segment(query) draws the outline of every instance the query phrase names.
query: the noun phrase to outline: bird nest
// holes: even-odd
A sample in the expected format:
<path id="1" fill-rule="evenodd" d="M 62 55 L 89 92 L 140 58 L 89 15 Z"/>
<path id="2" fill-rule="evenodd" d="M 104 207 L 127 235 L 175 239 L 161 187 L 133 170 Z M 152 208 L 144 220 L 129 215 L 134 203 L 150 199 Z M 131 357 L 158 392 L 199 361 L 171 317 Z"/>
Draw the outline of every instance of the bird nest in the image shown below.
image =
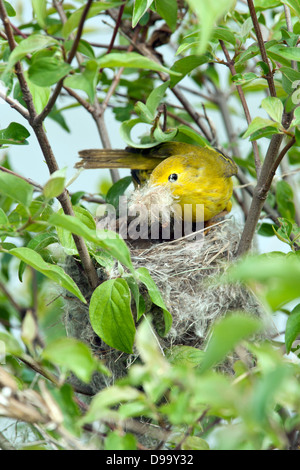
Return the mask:
<path id="1" fill-rule="evenodd" d="M 256 297 L 245 287 L 240 284 L 228 284 L 219 282 L 222 275 L 234 260 L 234 255 L 240 238 L 241 230 L 232 217 L 221 220 L 211 227 L 204 236 L 191 238 L 191 236 L 162 242 L 150 240 L 142 245 L 132 240 L 128 242 L 134 267 L 146 267 L 154 280 L 173 319 L 172 327 L 165 337 L 157 336 L 162 350 L 170 352 L 175 346 L 182 345 L 203 349 L 212 323 L 230 312 L 237 310 L 246 312 L 256 316 L 263 316 L 262 309 Z M 137 354 L 126 354 L 110 347 L 100 338 L 95 333 L 90 325 L 88 307 L 69 295 L 66 299 L 66 305 L 64 318 L 67 334 L 86 342 L 91 348 L 94 354 L 103 360 L 112 373 L 111 378 L 96 373 L 85 392 L 93 394 L 111 384 L 118 378 L 124 376 L 132 363 L 139 359 Z M 66 261 L 66 269 L 76 282 L 85 296 L 89 298 L 91 293 L 83 275 L 81 265 L 69 256 Z M 145 315 L 150 314 L 155 329 L 159 330 L 162 314 L 161 309 L 153 304 L 142 285 L 141 292 L 145 299 L 146 307 Z M 101 281 L 120 276 L 117 264 L 108 272 L 101 266 L 97 266 L 98 274 Z M 232 364 L 227 363 L 222 365 L 224 371 L 232 371 Z M 135 305 L 132 301 L 132 310 L 135 317 Z"/>

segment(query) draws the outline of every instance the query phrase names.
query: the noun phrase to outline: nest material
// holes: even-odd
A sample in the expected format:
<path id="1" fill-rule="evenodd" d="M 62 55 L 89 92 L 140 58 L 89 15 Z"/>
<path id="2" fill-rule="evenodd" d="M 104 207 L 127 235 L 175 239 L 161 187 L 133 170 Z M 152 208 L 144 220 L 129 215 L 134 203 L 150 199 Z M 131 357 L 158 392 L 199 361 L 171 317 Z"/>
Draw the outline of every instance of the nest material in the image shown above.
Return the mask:
<path id="1" fill-rule="evenodd" d="M 135 247 L 133 242 L 130 247 L 134 268 L 146 267 L 159 288 L 165 303 L 173 318 L 173 324 L 167 336 L 158 338 L 163 349 L 171 349 L 175 344 L 203 348 L 210 328 L 213 322 L 227 313 L 235 310 L 244 311 L 257 316 L 263 316 L 261 305 L 253 294 L 241 284 L 224 284 L 217 281 L 233 260 L 240 237 L 241 231 L 232 218 L 227 218 L 211 227 L 204 237 L 192 241 L 188 238 L 160 243 L 148 241 L 148 248 Z M 138 358 L 136 354 L 129 355 L 116 350 L 106 345 L 94 332 L 89 321 L 88 307 L 73 297 L 66 298 L 65 322 L 67 334 L 86 342 L 97 356 L 103 360 L 112 373 L 111 377 L 95 374 L 90 385 L 90 393 L 97 393 L 100 389 L 113 383 L 116 379 L 125 375 L 129 366 Z M 92 295 L 82 273 L 80 264 L 69 256 L 66 268 L 87 298 Z M 146 314 L 152 315 L 154 326 L 162 321 L 162 311 L 146 297 Z M 117 265 L 108 273 L 98 265 L 98 273 L 101 280 L 119 277 Z M 231 366 L 227 364 L 222 370 L 230 370 Z M 135 307 L 133 302 L 133 313 Z"/>

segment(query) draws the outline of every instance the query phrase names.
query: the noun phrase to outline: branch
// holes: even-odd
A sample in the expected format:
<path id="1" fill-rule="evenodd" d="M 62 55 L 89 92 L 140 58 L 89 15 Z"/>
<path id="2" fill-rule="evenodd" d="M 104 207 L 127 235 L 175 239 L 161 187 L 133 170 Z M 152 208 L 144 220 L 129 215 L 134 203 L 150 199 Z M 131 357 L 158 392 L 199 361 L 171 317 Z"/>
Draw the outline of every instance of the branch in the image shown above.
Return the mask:
<path id="1" fill-rule="evenodd" d="M 235 85 L 238 92 L 244 112 L 248 125 L 250 124 L 252 120 L 246 99 L 243 91 L 241 85 Z M 227 60 L 227 64 L 232 75 L 236 75 L 236 72 L 233 59 L 232 61 L 226 47 L 224 41 L 221 40 L 219 41 L 226 59 Z M 260 159 L 258 146 L 256 141 L 252 141 L 252 145 L 254 156 L 256 171 L 258 177 L 261 170 L 261 163 Z"/>
<path id="2" fill-rule="evenodd" d="M 64 76 L 57 84 L 52 95 L 47 104 L 43 110 L 39 115 L 35 117 L 33 125 L 38 125 L 45 120 L 46 117 L 48 116 L 56 102 L 59 95 L 63 86 Z M 75 56 L 77 51 L 78 46 L 83 30 L 84 24 L 93 0 L 88 0 L 84 10 L 78 27 L 77 34 L 73 43 L 72 49 L 69 53 L 67 60 L 67 63 L 70 64 Z"/>
<path id="3" fill-rule="evenodd" d="M 264 42 L 261 31 L 258 21 L 255 8 L 253 2 L 253 0 L 247 0 L 248 5 L 253 24 L 255 31 L 263 62 L 267 65 L 270 71 L 269 72 L 266 76 L 267 81 L 268 83 L 270 94 L 273 97 L 277 97 L 275 85 L 272 73 L 270 69 L 270 67 L 265 47 Z"/>
<path id="4" fill-rule="evenodd" d="M 47 164 L 50 174 L 58 170 L 59 168 L 49 142 L 41 119 L 37 120 L 37 114 L 33 102 L 32 96 L 28 87 L 20 62 L 17 62 L 15 66 L 17 77 L 19 81 L 24 100 L 27 104 L 29 115 L 29 121 L 34 131 Z M 85 243 L 83 239 L 73 234 L 73 238 L 75 243 L 85 272 L 91 287 L 96 288 L 99 282 L 97 273 L 90 257 Z M 0 16 L 2 20 L 11 50 L 15 49 L 15 43 L 11 27 L 3 1 L 4 0 L 0 0 Z M 65 214 L 74 216 L 73 208 L 66 188 L 63 193 L 57 198 L 61 204 L 62 207 Z"/>

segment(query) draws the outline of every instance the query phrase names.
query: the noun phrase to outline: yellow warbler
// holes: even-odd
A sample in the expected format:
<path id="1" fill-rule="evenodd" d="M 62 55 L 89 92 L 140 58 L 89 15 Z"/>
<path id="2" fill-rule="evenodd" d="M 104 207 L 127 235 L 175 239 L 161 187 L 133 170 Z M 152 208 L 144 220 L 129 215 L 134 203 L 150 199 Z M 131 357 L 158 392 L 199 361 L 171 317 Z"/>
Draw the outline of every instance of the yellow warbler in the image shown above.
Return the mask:
<path id="1" fill-rule="evenodd" d="M 204 213 L 201 217 L 205 222 L 223 211 L 230 211 L 232 205 L 230 201 L 233 189 L 232 176 L 237 175 L 237 167 L 233 160 L 216 150 L 210 148 L 200 147 L 185 143 L 173 142 L 168 142 L 149 149 L 138 149 L 128 148 L 124 150 L 105 149 L 83 150 L 79 154 L 82 159 L 75 167 L 96 168 L 131 168 L 134 182 L 142 184 L 149 179 L 149 186 L 164 186 L 171 189 L 174 199 L 183 209 L 185 205 L 190 205 L 190 211 L 183 216 L 196 222 L 199 218 L 196 208 L 198 204 L 204 206 Z"/>

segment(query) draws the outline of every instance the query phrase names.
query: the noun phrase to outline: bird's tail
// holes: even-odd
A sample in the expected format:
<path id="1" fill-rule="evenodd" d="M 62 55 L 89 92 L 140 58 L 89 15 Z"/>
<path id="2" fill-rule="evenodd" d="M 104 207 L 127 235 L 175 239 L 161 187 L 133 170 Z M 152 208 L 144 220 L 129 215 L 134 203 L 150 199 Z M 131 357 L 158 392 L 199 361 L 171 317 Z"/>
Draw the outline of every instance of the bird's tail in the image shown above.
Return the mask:
<path id="1" fill-rule="evenodd" d="M 74 166 L 77 168 L 83 167 L 87 169 L 106 168 L 124 168 L 148 170 L 152 170 L 164 159 L 159 156 L 155 159 L 155 155 L 150 156 L 144 155 L 139 151 L 128 149 L 87 149 L 79 152 L 79 157 L 82 159 Z"/>

